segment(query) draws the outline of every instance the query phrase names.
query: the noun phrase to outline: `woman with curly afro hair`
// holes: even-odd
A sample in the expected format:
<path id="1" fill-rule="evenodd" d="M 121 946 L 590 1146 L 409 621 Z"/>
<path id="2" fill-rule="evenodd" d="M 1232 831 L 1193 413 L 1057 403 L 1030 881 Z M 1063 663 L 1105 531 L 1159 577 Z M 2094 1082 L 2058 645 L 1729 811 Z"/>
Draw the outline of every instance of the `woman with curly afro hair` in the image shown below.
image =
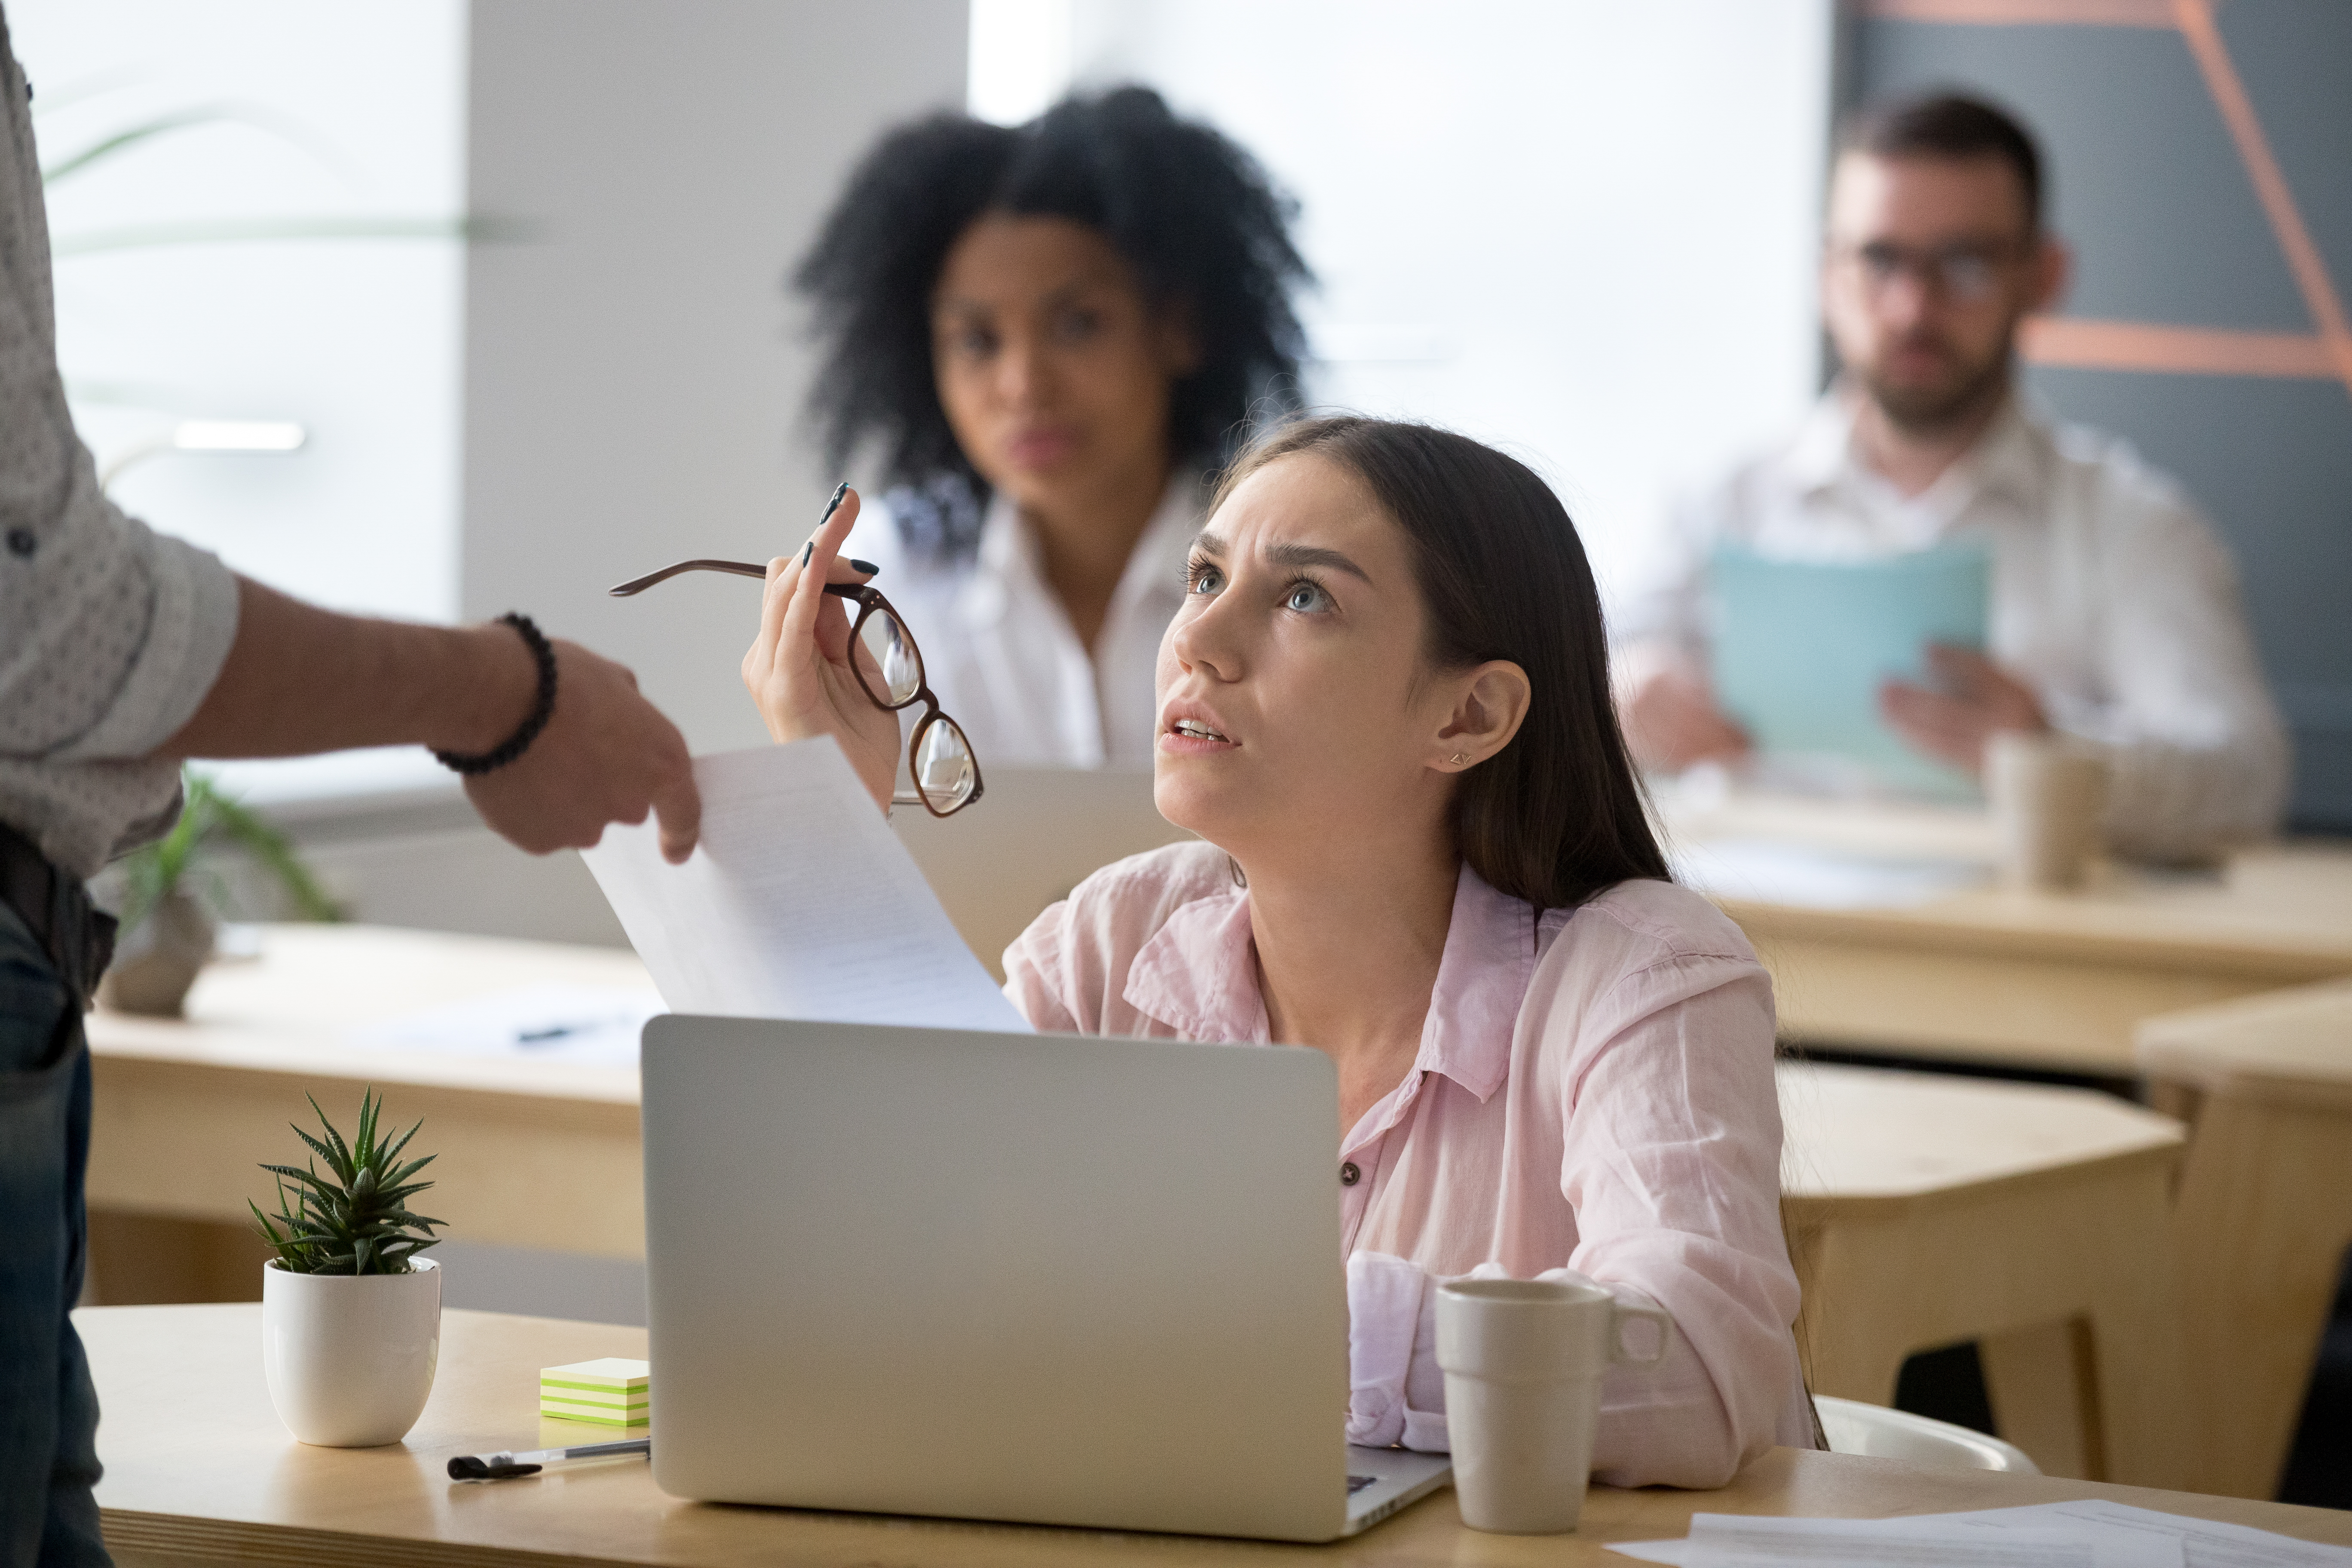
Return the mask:
<path id="1" fill-rule="evenodd" d="M 809 404 L 833 468 L 864 453 L 880 465 L 884 506 L 853 541 L 919 638 L 929 680 L 986 763 L 1050 766 L 1150 765 L 1156 727 L 1152 669 L 1162 633 L 1182 599 L 1185 554 L 1213 478 L 1258 422 L 1296 411 L 1302 333 L 1289 295 L 1310 277 L 1287 232 L 1295 210 L 1246 151 L 1205 124 L 1177 119 L 1156 92 L 1134 87 L 1069 99 L 1017 129 L 943 113 L 891 131 L 857 167 L 793 281 L 813 301 L 824 360 Z"/>

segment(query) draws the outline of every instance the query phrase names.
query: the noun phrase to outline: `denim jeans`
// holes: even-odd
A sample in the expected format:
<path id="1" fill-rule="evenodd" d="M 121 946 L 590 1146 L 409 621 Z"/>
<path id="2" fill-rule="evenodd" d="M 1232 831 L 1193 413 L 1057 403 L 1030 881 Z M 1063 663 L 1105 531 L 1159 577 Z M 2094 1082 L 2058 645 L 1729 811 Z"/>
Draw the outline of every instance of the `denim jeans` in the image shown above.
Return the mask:
<path id="1" fill-rule="evenodd" d="M 95 1447 L 98 1405 L 83 1350 L 68 1316 L 81 1289 L 86 1238 L 83 1185 L 89 1121 L 90 1071 L 79 1013 L 57 969 L 12 910 L 0 902 L 0 1568 L 83 1568 L 109 1564 L 92 1489 L 100 1473 Z"/>

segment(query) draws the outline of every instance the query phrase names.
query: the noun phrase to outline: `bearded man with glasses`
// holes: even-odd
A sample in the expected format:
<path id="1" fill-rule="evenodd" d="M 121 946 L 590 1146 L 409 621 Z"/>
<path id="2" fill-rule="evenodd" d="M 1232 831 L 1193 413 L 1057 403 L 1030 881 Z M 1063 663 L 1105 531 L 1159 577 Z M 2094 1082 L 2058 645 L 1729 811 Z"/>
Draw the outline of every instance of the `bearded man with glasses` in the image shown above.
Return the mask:
<path id="1" fill-rule="evenodd" d="M 1724 543 L 1781 558 L 1850 561 L 1897 555 L 1969 539 L 1992 547 L 1990 654 L 1951 647 L 1925 650 L 1932 684 L 1886 681 L 1878 699 L 1884 721 L 1919 754 L 1978 775 L 1993 734 L 2062 730 L 2102 749 L 2109 763 L 2108 839 L 2119 851 L 2158 859 L 2198 859 L 2276 828 L 2287 788 L 2287 742 L 2246 631 L 2231 559 L 2178 486 L 2115 439 L 2052 421 L 2015 387 L 2016 339 L 2023 319 L 2053 304 L 2066 281 L 2069 254 L 2043 226 L 2042 160 L 2030 135 L 2002 110 L 1965 97 L 1940 94 L 1868 109 L 1842 130 L 1831 185 L 1821 280 L 1823 318 L 1843 371 L 1794 439 L 1675 510 L 1613 624 L 1619 699 L 1628 740 L 1644 768 L 1667 772 L 1747 754 L 1750 741 L 1716 704 L 1706 680 L 1706 575 L 1710 552 Z"/>

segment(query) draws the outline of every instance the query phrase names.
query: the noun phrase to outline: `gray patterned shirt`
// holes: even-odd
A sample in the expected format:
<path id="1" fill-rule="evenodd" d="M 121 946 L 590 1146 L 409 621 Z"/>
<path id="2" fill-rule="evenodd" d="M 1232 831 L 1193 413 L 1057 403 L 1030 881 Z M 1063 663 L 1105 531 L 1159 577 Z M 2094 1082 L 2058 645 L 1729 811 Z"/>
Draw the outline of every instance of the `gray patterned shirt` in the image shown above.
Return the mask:
<path id="1" fill-rule="evenodd" d="M 47 236 L 25 78 L 0 16 L 0 819 L 34 840 L 57 865 L 86 878 L 114 855 L 161 834 L 175 816 L 180 799 L 177 763 L 148 755 L 192 716 L 216 678 L 236 630 L 236 579 L 216 558 L 128 519 L 100 494 L 90 456 L 75 435 L 57 363 Z"/>

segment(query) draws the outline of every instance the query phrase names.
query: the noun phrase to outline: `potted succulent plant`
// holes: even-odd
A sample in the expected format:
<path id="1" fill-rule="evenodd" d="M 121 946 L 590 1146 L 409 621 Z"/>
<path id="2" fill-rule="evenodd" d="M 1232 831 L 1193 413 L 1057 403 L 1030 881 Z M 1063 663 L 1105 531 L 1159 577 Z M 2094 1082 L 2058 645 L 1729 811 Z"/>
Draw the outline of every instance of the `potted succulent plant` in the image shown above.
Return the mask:
<path id="1" fill-rule="evenodd" d="M 264 1265 L 263 1361 L 273 1405 L 294 1436 L 307 1444 L 371 1447 L 397 1442 L 412 1428 L 430 1394 L 437 1362 L 441 1279 L 437 1265 L 415 1255 L 436 1243 L 433 1228 L 445 1223 L 410 1211 L 406 1200 L 435 1184 L 412 1179 L 436 1156 L 400 1159 L 422 1121 L 396 1137 L 379 1136 L 381 1099 L 364 1090 L 354 1138 L 345 1141 L 312 1099 L 325 1138 L 293 1128 L 315 1155 L 304 1167 L 263 1163 L 278 1179 L 278 1214 L 271 1215 L 250 1204 L 262 1237 L 278 1255 Z"/>
<path id="2" fill-rule="evenodd" d="M 227 902 L 223 884 L 206 862 L 216 845 L 238 847 L 269 875 L 302 920 L 332 921 L 342 918 L 282 834 L 217 789 L 206 776 L 190 771 L 184 777 L 184 806 L 170 834 L 126 857 L 120 866 L 121 932 L 114 959 L 100 986 L 100 1001 L 115 1011 L 178 1017 L 197 974 L 214 952 L 217 930 L 214 910 Z"/>

